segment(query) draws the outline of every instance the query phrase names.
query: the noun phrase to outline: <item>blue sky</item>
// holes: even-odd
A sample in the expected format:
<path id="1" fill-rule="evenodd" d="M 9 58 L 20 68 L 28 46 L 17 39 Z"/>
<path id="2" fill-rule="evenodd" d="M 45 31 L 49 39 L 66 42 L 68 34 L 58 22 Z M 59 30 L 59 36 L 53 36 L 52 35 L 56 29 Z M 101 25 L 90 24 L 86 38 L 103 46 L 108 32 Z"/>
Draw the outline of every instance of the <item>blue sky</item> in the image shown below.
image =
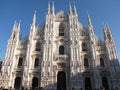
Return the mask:
<path id="1" fill-rule="evenodd" d="M 74 2 L 74 1 L 76 2 L 77 12 L 78 12 L 79 22 L 83 24 L 85 26 L 87 26 L 87 11 L 88 11 L 91 17 L 92 22 L 94 29 L 95 34 L 99 37 L 103 39 L 103 33 L 102 26 L 102 22 L 107 23 L 109 24 L 113 38 L 114 38 L 117 52 L 118 57 L 120 60 L 120 41 L 119 37 L 120 29 L 120 0 L 59 0 L 54 0 L 56 13 L 61 10 L 64 10 L 67 14 L 68 12 L 69 1 L 72 3 L 72 7 Z M 49 1 L 50 1 L 51 5 L 53 0 L 0 0 L 0 58 L 3 59 L 4 59 L 4 55 L 6 50 L 7 42 L 8 39 L 11 33 L 12 28 L 15 21 L 16 20 L 19 22 L 21 19 L 21 34 L 23 37 L 29 33 L 30 26 L 33 16 L 35 9 L 37 13 L 37 25 L 42 24 L 40 23 L 44 22 L 47 8 L 48 2 Z"/>

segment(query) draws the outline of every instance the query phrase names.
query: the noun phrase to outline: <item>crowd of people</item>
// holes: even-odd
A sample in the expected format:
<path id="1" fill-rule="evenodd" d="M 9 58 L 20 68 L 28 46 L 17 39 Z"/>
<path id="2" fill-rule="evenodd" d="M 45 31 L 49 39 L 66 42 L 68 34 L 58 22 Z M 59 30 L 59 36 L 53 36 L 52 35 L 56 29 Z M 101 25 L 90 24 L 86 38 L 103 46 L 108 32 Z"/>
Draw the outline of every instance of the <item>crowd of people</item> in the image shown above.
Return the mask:
<path id="1" fill-rule="evenodd" d="M 29 88 L 30 89 L 22 87 L 20 88 L 11 88 L 11 87 L 8 89 L 6 89 L 2 87 L 0 87 L 0 90 L 43 90 L 43 88 L 41 87 Z"/>

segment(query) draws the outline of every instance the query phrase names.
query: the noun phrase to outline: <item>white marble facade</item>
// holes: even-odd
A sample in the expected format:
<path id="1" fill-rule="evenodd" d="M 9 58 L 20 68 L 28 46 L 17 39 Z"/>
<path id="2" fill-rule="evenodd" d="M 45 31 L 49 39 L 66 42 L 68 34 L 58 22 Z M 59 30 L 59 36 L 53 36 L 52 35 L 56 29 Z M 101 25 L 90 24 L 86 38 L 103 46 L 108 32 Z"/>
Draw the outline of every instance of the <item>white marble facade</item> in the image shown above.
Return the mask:
<path id="1" fill-rule="evenodd" d="M 32 22 L 30 26 L 30 30 L 29 35 L 22 39 L 19 38 L 20 30 L 20 23 L 15 22 L 13 27 L 12 32 L 8 41 L 5 58 L 2 68 L 2 72 L 0 76 L 0 86 L 7 88 L 11 87 L 14 88 L 18 88 L 23 87 L 28 88 L 33 87 L 41 87 L 45 90 L 100 90 L 103 86 L 107 90 L 114 90 L 112 89 L 120 90 L 120 65 L 117 57 L 115 48 L 114 41 L 110 32 L 110 29 L 107 24 L 103 26 L 104 40 L 99 39 L 94 33 L 94 31 L 91 20 L 88 13 L 88 26 L 86 27 L 81 24 L 78 20 L 78 16 L 75 4 L 73 7 L 69 3 L 69 12 L 68 14 L 63 11 L 59 11 L 59 12 L 55 14 L 55 8 L 53 3 L 51 8 L 49 3 L 47 11 L 45 23 L 38 26 L 36 26 L 36 11 L 34 14 Z"/>

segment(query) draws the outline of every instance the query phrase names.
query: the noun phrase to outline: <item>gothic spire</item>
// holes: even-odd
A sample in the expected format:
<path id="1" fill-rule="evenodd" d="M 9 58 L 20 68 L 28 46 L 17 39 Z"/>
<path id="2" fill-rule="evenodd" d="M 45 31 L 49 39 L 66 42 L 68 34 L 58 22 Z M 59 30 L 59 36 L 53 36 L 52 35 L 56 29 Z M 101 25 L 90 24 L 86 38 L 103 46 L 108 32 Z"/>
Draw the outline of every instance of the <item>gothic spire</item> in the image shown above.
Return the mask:
<path id="1" fill-rule="evenodd" d="M 69 14 L 72 15 L 72 9 L 70 1 L 69 4 Z"/>
<path id="2" fill-rule="evenodd" d="M 48 6 L 47 13 L 49 16 L 51 12 L 50 7 L 50 2 L 48 2 Z"/>
<path id="3" fill-rule="evenodd" d="M 74 3 L 74 15 L 77 15 L 77 12 L 75 2 Z"/>
<path id="4" fill-rule="evenodd" d="M 16 19 L 13 26 L 12 32 L 18 32 L 20 29 L 20 22 L 18 23 L 17 24 Z"/>
<path id="5" fill-rule="evenodd" d="M 92 25 L 91 19 L 89 13 L 87 12 L 88 23 L 88 27 L 91 27 Z"/>
<path id="6" fill-rule="evenodd" d="M 109 26 L 107 25 L 109 24 L 103 26 L 104 38 L 105 40 L 109 39 L 107 40 L 112 40 L 112 37 Z"/>
<path id="7" fill-rule="evenodd" d="M 34 26 L 36 22 L 36 12 L 35 10 L 32 22 L 32 26 Z"/>
<path id="8" fill-rule="evenodd" d="M 19 39 L 20 27 L 20 21 L 19 23 L 15 22 L 17 21 L 15 20 L 11 34 L 10 38 L 13 39 L 15 39 L 16 36 L 18 40 Z"/>
<path id="9" fill-rule="evenodd" d="M 88 25 L 88 27 L 89 37 L 93 39 L 94 33 L 94 32 L 91 20 L 90 15 L 88 13 L 87 11 L 87 13 Z"/>
<path id="10" fill-rule="evenodd" d="M 18 30 L 20 30 L 20 27 L 21 21 L 20 19 L 18 26 Z"/>
<path id="11" fill-rule="evenodd" d="M 54 2 L 53 0 L 52 7 L 52 15 L 55 15 L 55 11 Z"/>
<path id="12" fill-rule="evenodd" d="M 13 30 L 15 30 L 17 26 L 16 19 L 13 26 Z"/>

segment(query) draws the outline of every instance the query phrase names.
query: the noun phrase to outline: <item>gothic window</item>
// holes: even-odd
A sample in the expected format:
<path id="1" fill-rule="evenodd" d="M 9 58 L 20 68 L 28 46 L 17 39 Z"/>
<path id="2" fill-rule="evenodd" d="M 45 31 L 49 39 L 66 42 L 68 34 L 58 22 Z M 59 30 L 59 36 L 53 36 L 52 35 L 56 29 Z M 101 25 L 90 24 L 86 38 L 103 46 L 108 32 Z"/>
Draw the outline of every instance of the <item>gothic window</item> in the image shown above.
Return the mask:
<path id="1" fill-rule="evenodd" d="M 82 44 L 82 51 L 87 51 L 87 45 L 84 41 Z"/>
<path id="2" fill-rule="evenodd" d="M 59 26 L 59 36 L 64 36 L 64 25 L 61 23 Z"/>
<path id="3" fill-rule="evenodd" d="M 104 67 L 105 66 L 104 63 L 104 59 L 102 58 L 100 58 L 100 66 Z"/>
<path id="4" fill-rule="evenodd" d="M 13 41 L 15 38 L 15 33 L 13 36 Z"/>
<path id="5" fill-rule="evenodd" d="M 111 36 L 109 32 L 107 30 L 107 35 L 108 39 L 111 39 Z"/>
<path id="6" fill-rule="evenodd" d="M 23 58 L 20 57 L 18 61 L 18 67 L 21 67 L 23 62 Z"/>
<path id="7" fill-rule="evenodd" d="M 36 45 L 35 51 L 36 49 L 36 51 L 40 51 L 40 42 L 37 42 Z"/>
<path id="8" fill-rule="evenodd" d="M 62 55 L 64 54 L 64 46 L 61 45 L 59 48 L 59 54 Z"/>
<path id="9" fill-rule="evenodd" d="M 38 67 L 39 65 L 39 58 L 35 58 L 35 60 L 34 67 Z"/>
<path id="10" fill-rule="evenodd" d="M 87 68 L 89 67 L 88 59 L 86 58 L 84 58 L 84 67 Z"/>

